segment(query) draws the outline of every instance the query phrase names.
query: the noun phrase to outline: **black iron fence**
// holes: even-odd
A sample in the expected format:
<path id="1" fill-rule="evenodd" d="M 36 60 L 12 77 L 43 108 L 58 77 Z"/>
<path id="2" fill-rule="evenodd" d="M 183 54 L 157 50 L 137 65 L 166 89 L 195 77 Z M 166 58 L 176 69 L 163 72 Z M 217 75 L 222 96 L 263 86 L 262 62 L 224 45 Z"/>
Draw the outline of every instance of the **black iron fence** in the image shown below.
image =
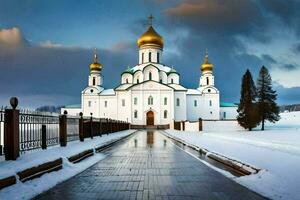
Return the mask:
<path id="1" fill-rule="evenodd" d="M 16 109 L 18 102 L 17 98 L 12 98 L 10 102 L 13 109 L 0 108 L 0 155 L 2 155 L 2 148 L 5 155 L 5 160 L 16 160 L 20 153 L 37 149 L 45 149 L 49 146 L 55 145 L 66 146 L 68 142 L 76 140 L 84 141 L 84 138 L 98 136 L 115 132 L 129 129 L 130 127 L 129 123 L 123 121 L 99 118 L 87 117 L 84 118 L 82 113 L 77 116 L 68 116 L 66 112 L 61 115 L 54 113 L 49 113 L 25 110 L 20 110 Z"/>
<path id="2" fill-rule="evenodd" d="M 19 138 L 20 146 L 20 152 L 23 152 L 36 149 L 42 148 L 42 143 L 43 137 L 42 138 L 43 131 L 46 136 L 45 139 L 46 146 L 58 145 L 59 141 L 59 115 L 55 113 L 46 113 L 34 111 L 26 110 L 20 110 L 19 117 L 19 128 L 20 140 Z"/>

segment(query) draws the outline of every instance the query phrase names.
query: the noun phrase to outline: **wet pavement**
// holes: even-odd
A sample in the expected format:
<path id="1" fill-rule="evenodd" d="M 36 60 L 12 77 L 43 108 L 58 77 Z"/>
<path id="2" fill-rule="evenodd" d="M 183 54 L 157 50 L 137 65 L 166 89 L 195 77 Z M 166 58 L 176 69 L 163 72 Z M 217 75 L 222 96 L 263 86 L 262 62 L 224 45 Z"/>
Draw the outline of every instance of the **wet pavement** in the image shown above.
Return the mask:
<path id="1" fill-rule="evenodd" d="M 238 200 L 249 199 L 266 199 L 236 183 L 210 168 L 195 158 L 185 152 L 176 146 L 158 131 L 140 131 L 123 142 L 106 150 L 107 157 L 90 168 L 70 179 L 56 186 L 52 189 L 36 198 L 37 199 L 142 199 L 186 199 L 221 200 L 234 199 Z"/>

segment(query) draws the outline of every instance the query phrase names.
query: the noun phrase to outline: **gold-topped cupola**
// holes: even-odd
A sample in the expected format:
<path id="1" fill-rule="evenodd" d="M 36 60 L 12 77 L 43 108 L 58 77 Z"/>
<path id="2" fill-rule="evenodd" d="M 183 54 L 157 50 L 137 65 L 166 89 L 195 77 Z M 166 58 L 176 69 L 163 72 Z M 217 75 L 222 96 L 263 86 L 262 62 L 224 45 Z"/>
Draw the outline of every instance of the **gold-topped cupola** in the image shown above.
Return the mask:
<path id="1" fill-rule="evenodd" d="M 202 65 L 201 66 L 201 70 L 203 73 L 206 72 L 212 72 L 213 70 L 213 64 L 209 63 L 208 55 L 208 51 L 206 48 L 206 51 L 204 61 Z"/>
<path id="2" fill-rule="evenodd" d="M 155 30 L 152 25 L 153 16 L 151 14 L 148 18 L 148 28 L 146 32 L 141 35 L 137 42 L 139 48 L 146 48 L 151 47 L 163 49 L 164 44 L 164 40 L 163 39 Z"/>
<path id="3" fill-rule="evenodd" d="M 101 71 L 103 67 L 101 63 L 98 62 L 98 58 L 97 53 L 95 48 L 94 55 L 93 63 L 90 64 L 90 71 L 93 72 L 99 72 Z"/>

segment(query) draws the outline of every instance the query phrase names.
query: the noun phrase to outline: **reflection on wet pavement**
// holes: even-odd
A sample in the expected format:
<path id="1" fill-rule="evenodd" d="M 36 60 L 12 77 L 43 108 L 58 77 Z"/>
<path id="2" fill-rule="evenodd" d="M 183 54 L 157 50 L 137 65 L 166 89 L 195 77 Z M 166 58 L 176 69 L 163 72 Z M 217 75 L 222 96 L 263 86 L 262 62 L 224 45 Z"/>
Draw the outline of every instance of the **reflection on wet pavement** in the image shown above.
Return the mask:
<path id="1" fill-rule="evenodd" d="M 265 199 L 218 173 L 177 147 L 168 139 L 158 131 L 139 131 L 134 135 L 124 142 L 106 150 L 104 153 L 108 155 L 105 159 L 96 164 L 82 173 L 59 185 L 40 196 L 39 199 L 59 199 L 63 197 L 65 199 L 206 199 Z"/>

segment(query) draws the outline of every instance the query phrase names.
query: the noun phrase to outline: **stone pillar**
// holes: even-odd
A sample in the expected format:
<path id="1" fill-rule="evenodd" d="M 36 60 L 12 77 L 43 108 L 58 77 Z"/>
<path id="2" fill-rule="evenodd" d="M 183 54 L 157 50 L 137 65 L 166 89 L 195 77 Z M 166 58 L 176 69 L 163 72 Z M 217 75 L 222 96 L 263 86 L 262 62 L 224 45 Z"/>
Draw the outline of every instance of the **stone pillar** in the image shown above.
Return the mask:
<path id="1" fill-rule="evenodd" d="M 79 122 L 79 138 L 82 143 L 84 141 L 84 137 L 83 128 L 84 130 L 83 125 L 84 127 L 83 122 L 83 113 L 81 112 L 78 114 L 80 115 Z"/>
<path id="2" fill-rule="evenodd" d="M 199 118 L 199 131 L 202 131 L 203 129 L 203 123 L 202 118 Z"/>
<path id="3" fill-rule="evenodd" d="M 90 136 L 92 140 L 93 138 L 93 116 L 92 118 L 93 113 L 90 113 L 91 117 L 90 118 Z"/>
<path id="4" fill-rule="evenodd" d="M 65 110 L 63 115 L 60 115 L 59 120 L 59 134 L 60 146 L 65 147 L 63 146 L 67 146 L 67 110 L 66 112 Z"/>
<path id="5" fill-rule="evenodd" d="M 5 160 L 16 160 L 19 156 L 19 112 L 16 108 L 18 104 L 18 100 L 15 96 L 10 99 L 10 103 L 12 107 L 12 109 L 5 109 L 4 138 L 4 146 Z"/>

